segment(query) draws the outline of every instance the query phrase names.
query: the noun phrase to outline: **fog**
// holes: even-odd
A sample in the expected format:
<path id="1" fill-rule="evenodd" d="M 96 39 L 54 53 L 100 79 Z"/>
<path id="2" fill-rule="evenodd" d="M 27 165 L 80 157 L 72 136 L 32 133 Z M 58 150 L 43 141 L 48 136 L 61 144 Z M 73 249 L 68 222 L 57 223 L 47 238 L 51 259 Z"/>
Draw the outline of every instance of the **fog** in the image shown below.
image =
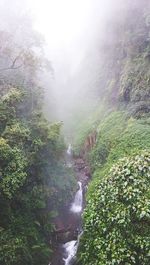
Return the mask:
<path id="1" fill-rule="evenodd" d="M 49 109 L 50 99 L 53 98 L 51 101 L 54 109 L 53 116 L 54 119 L 62 120 L 64 122 L 64 126 L 71 126 L 73 118 L 78 120 L 79 115 L 83 119 L 87 116 L 96 104 L 94 92 L 89 94 L 89 85 L 93 91 L 97 79 L 99 68 L 98 60 L 100 56 L 99 51 L 99 44 L 104 38 L 106 24 L 110 16 L 124 8 L 123 1 L 109 0 L 105 1 L 93 0 L 62 0 L 48 1 L 30 1 L 30 7 L 35 18 L 34 27 L 44 35 L 47 43 L 46 51 L 49 58 L 51 59 L 54 70 L 54 80 L 52 80 L 51 85 L 50 94 L 47 90 L 47 101 L 46 112 L 49 113 Z M 118 5 L 121 1 L 122 6 Z"/>
<path id="2" fill-rule="evenodd" d="M 101 47 L 105 42 L 114 42 L 111 38 L 111 32 L 110 28 L 113 20 L 121 19 L 125 17 L 126 11 L 140 1 L 135 1 L 111 0 L 23 0 L 1 0 L 0 6 L 1 24 L 0 29 L 6 29 L 16 34 L 19 43 L 30 37 L 28 31 L 31 22 L 34 29 L 44 37 L 42 52 L 51 63 L 53 70 L 53 74 L 47 73 L 40 74 L 40 79 L 41 85 L 45 87 L 45 112 L 47 117 L 51 120 L 62 120 L 66 126 L 71 125 L 73 119 L 84 120 L 99 103 L 103 86 L 100 85 L 100 78 L 101 72 L 99 64 L 104 59 Z M 97 97 L 97 87 L 99 87 L 99 94 Z M 24 26 L 24 33 L 21 32 Z M 25 19 L 27 15 L 28 20 Z"/>

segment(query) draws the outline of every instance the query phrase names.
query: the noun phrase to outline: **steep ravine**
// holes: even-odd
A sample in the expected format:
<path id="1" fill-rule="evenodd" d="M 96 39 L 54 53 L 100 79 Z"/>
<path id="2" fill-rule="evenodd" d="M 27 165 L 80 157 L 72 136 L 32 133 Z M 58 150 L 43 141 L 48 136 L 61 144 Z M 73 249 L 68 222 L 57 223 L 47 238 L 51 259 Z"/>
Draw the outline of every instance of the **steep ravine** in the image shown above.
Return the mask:
<path id="1" fill-rule="evenodd" d="M 60 218 L 57 231 L 54 234 L 55 241 L 54 252 L 51 261 L 48 265 L 71 265 L 75 264 L 75 259 L 78 247 L 80 237 L 82 233 L 82 218 L 81 216 L 84 208 L 85 202 L 85 194 L 87 187 L 89 179 L 89 175 L 86 170 L 87 166 L 85 162 L 82 158 L 73 158 L 72 155 L 71 145 L 69 145 L 67 152 L 67 166 L 72 167 L 74 171 L 77 182 L 77 190 L 74 196 L 74 200 L 64 207 L 64 208 Z"/>

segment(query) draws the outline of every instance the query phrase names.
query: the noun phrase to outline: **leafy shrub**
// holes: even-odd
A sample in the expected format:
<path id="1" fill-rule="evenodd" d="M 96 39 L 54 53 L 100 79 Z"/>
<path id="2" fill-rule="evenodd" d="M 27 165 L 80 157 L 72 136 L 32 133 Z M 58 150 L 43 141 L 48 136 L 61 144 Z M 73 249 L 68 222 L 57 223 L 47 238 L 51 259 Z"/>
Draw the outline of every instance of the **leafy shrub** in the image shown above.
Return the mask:
<path id="1" fill-rule="evenodd" d="M 80 259 L 83 265 L 108 265 L 112 264 L 117 265 L 126 264 L 142 264 L 146 265 L 150 264 L 150 152 L 144 151 L 138 155 L 128 158 L 121 159 L 117 164 L 112 167 L 107 177 L 102 182 L 95 185 L 95 191 L 92 195 L 91 199 L 88 200 L 88 204 L 84 214 L 84 234 L 81 240 L 80 250 Z"/>

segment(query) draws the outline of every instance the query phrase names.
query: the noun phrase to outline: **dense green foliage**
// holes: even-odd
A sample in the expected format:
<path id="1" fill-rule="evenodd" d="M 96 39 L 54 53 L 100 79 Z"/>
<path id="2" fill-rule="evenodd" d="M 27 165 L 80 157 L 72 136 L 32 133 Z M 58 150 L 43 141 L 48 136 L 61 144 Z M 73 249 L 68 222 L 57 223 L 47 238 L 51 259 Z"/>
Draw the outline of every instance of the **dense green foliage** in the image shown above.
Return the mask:
<path id="1" fill-rule="evenodd" d="M 149 243 L 150 239 L 150 145 L 150 120 L 149 115 L 150 97 L 149 74 L 149 34 L 150 30 L 148 1 L 144 1 L 144 5 L 138 1 L 125 11 L 122 18 L 117 18 L 110 26 L 110 34 L 102 46 L 103 50 L 103 58 L 100 64 L 101 80 L 98 89 L 102 111 L 92 124 L 92 115 L 88 120 L 86 133 L 81 127 L 77 141 L 80 146 L 84 146 L 84 142 L 89 133 L 96 129 L 97 131 L 97 140 L 95 146 L 90 152 L 86 152 L 86 157 L 90 163 L 93 174 L 93 178 L 89 186 L 87 194 L 87 206 L 83 218 L 84 233 L 81 239 L 79 251 L 79 264 L 88 265 L 103 265 L 107 264 L 122 265 L 132 264 L 141 265 L 148 265 L 150 262 L 150 247 Z"/>
<path id="2" fill-rule="evenodd" d="M 48 241 L 51 237 L 51 231 L 53 230 L 52 219 L 54 211 L 58 211 L 60 206 L 71 196 L 72 179 L 69 179 L 68 175 L 60 159 L 63 153 L 64 147 L 60 138 L 60 131 L 61 123 L 48 125 L 41 112 L 31 112 L 29 120 L 26 112 L 20 115 L 19 108 L 24 106 L 29 102 L 23 90 L 11 88 L 1 99 L 1 119 L 0 156 L 1 171 L 0 172 L 0 206 L 1 210 L 0 215 L 0 263 L 4 265 L 15 264 L 47 264 L 50 258 L 50 246 L 48 246 Z"/>
<path id="3" fill-rule="evenodd" d="M 96 145 L 89 155 L 89 161 L 93 170 L 103 167 L 103 166 L 106 161 L 111 164 L 119 158 L 128 155 L 132 154 L 132 153 L 145 148 L 150 148 L 150 144 L 149 137 L 150 129 L 149 118 L 139 119 L 138 120 L 132 117 L 129 118 L 127 113 L 122 111 L 114 111 L 101 121 L 98 127 L 98 131 L 99 131 Z"/>
<path id="4" fill-rule="evenodd" d="M 29 33 L 24 36 L 24 31 L 15 33 L 20 36 L 19 42 L 9 32 L 0 32 L 1 37 L 0 66 L 1 75 L 0 80 L 0 264 L 3 265 L 41 265 L 46 265 L 50 262 L 51 248 L 50 243 L 54 226 L 52 219 L 57 215 L 61 206 L 71 198 L 73 179 L 65 167 L 63 157 L 65 146 L 60 133 L 62 123 L 49 123 L 44 117 L 42 111 L 44 90 L 40 87 L 39 75 L 44 71 L 45 59 L 35 53 L 34 48 L 40 49 L 41 42 L 39 38 L 32 29 L 27 27 Z M 11 57 L 15 58 L 14 63 L 10 62 Z M 10 43 L 9 39 L 13 40 Z"/>
<path id="5" fill-rule="evenodd" d="M 150 129 L 149 118 L 140 119 L 130 118 L 126 112 L 116 111 L 110 114 L 99 123 L 97 142 L 93 150 L 87 156 L 93 172 L 93 177 L 87 195 L 87 207 L 84 216 L 84 226 L 85 232 L 81 240 L 80 249 L 80 261 L 84 264 L 149 264 L 148 246 L 146 247 L 149 241 L 150 231 L 149 220 L 143 221 L 136 228 L 137 230 L 133 229 L 137 222 L 129 216 L 128 207 L 138 208 L 137 204 L 141 202 L 141 209 L 147 209 L 148 214 L 150 210 L 149 185 L 149 175 L 150 171 L 149 162 L 149 153 L 141 153 L 144 148 L 150 149 Z M 125 227 L 124 223 L 118 225 L 119 220 L 124 217 L 126 221 L 130 218 L 131 223 L 127 222 Z M 113 163 L 126 156 L 131 156 L 131 157 L 122 159 L 117 166 Z M 126 201 L 122 198 L 117 199 L 117 194 L 124 196 L 125 191 Z M 133 194 L 137 188 L 137 184 L 139 189 L 139 194 Z M 119 215 L 117 220 L 112 220 L 118 213 Z M 132 159 L 135 153 L 140 155 Z M 135 201 L 134 195 L 139 196 Z M 129 190 L 125 190 L 125 186 L 129 187 Z M 143 185 L 145 185 L 145 190 L 143 190 Z M 146 169 L 142 168 L 146 165 Z M 139 237 L 143 234 L 143 238 Z M 127 199 L 128 203 L 126 204 Z"/>
<path id="6" fill-rule="evenodd" d="M 82 251 L 81 258 L 83 264 L 93 265 L 110 264 L 149 264 L 150 260 L 150 235 L 149 231 L 150 217 L 150 176 L 149 172 L 150 162 L 150 153 L 145 152 L 132 158 L 125 158 L 121 160 L 115 165 L 111 169 L 107 177 L 95 186 L 96 190 L 88 201 L 88 205 L 84 215 L 85 222 L 84 223 L 84 236 L 81 242 Z"/>

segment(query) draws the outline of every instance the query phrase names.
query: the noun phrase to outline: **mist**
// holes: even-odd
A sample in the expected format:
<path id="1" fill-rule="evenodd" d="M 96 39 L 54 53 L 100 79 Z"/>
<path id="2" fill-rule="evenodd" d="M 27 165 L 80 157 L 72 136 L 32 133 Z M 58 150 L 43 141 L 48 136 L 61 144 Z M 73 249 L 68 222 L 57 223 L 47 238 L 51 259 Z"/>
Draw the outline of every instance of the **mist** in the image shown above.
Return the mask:
<path id="1" fill-rule="evenodd" d="M 81 264 L 85 265 L 94 264 L 150 264 L 150 242 L 149 238 L 150 210 L 149 192 L 150 130 L 150 0 L 144 0 L 0 0 L 0 7 L 0 264 L 7 265 L 62 265 Z"/>
<path id="2" fill-rule="evenodd" d="M 113 24 L 126 19 L 126 13 L 136 5 L 140 6 L 140 1 L 132 1 L 114 0 L 86 0 L 70 0 L 62 0 L 26 1 L 13 1 L 5 0 L 1 2 L 1 29 L 6 29 L 15 35 L 16 41 L 23 43 L 25 40 L 31 38 L 28 35 L 28 27 L 33 27 L 41 37 L 42 45 L 42 52 L 38 50 L 37 53 L 40 53 L 51 62 L 52 73 L 48 73 L 44 72 L 38 76 L 39 84 L 45 88 L 45 105 L 44 110 L 47 118 L 51 120 L 61 120 L 66 128 L 73 126 L 72 120 L 84 121 L 97 106 L 99 103 L 103 94 L 104 85 L 101 78 L 103 63 L 107 54 L 105 47 L 108 47 L 108 54 L 110 46 L 117 40 L 117 36 L 113 35 L 111 30 Z"/>

